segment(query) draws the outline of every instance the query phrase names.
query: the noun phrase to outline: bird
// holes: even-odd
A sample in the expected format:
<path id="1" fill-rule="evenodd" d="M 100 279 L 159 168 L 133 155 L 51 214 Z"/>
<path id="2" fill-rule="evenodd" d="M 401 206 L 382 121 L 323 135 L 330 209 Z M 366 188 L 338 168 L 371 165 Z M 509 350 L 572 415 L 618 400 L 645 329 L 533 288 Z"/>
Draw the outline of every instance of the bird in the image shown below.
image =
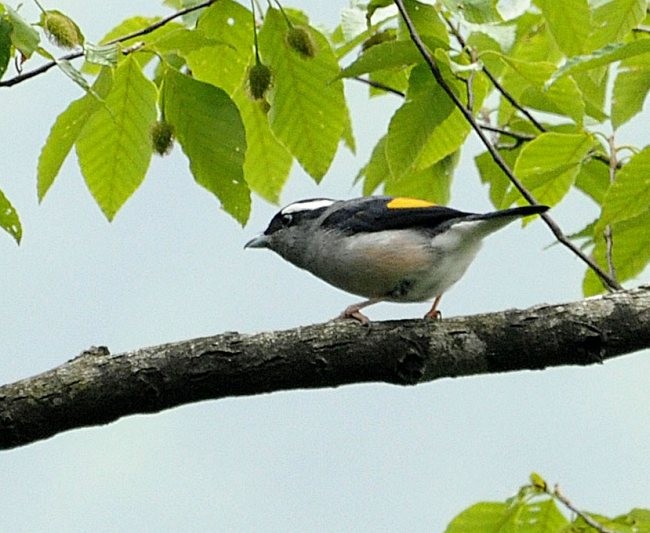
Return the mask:
<path id="1" fill-rule="evenodd" d="M 433 300 L 433 304 L 423 318 L 441 318 L 438 308 L 442 295 L 463 276 L 479 250 L 484 238 L 517 219 L 546 212 L 550 207 L 538 204 L 522 206 L 480 214 L 461 211 L 416 198 L 385 196 L 369 196 L 344 200 L 317 198 L 299 200 L 284 207 L 274 215 L 265 231 L 247 242 L 243 248 L 268 248 L 294 265 L 309 272 L 333 286 L 366 299 L 346 308 L 338 317 L 354 319 L 367 326 L 369 319 L 360 310 L 380 302 L 423 302 Z"/>

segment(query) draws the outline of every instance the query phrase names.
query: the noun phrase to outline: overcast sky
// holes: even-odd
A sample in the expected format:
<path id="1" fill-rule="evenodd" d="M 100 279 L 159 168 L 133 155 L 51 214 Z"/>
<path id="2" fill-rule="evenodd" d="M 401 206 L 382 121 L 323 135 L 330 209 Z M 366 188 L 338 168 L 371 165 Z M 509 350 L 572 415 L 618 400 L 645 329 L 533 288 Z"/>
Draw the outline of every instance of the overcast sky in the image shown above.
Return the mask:
<path id="1" fill-rule="evenodd" d="M 647 353 L 631 355 L 602 365 L 445 380 L 409 388 L 384 385 L 358 385 L 329 390 L 287 392 L 195 404 L 154 415 L 130 417 L 107 426 L 68 432 L 23 448 L 0 453 L 0 531 L 154 531 L 440 531 L 460 510 L 481 499 L 502 500 L 515 493 L 533 469 L 561 486 L 577 506 L 608 514 L 622 513 L 635 506 L 649 506 L 650 452 L 650 360 Z M 114 352 L 234 330 L 248 332 L 287 328 L 328 320 L 356 299 L 287 264 L 272 253 L 241 248 L 246 240 L 262 229 L 277 208 L 255 198 L 252 221 L 243 230 L 221 210 L 213 197 L 194 182 L 179 148 L 168 158 L 154 160 L 143 185 L 109 225 L 89 194 L 71 157 L 42 205 L 37 205 L 35 176 L 36 158 L 54 119 L 81 90 L 56 70 L 0 94 L 1 188 L 23 217 L 24 239 L 20 248 L 6 235 L 0 235 L 1 302 L 0 309 L 0 382 L 9 382 L 49 369 L 92 345 L 106 345 Z M 580 299 L 583 265 L 559 245 L 546 250 L 553 237 L 539 221 L 522 230 L 516 224 L 491 237 L 466 276 L 442 300 L 443 314 L 453 316 Z M 342 150 L 320 187 L 295 166 L 282 203 L 310 196 L 353 197 L 360 192 L 350 185 L 400 101 L 392 96 L 367 102 L 365 87 L 349 85 L 358 155 Z M 127 15 L 164 13 L 156 0 L 114 1 L 98 10 L 96 2 L 53 1 L 46 6 L 70 13 L 92 42 Z M 474 142 L 464 153 L 453 191 L 452 206 L 466 210 L 490 210 L 486 189 L 480 185 L 472 159 L 479 146 Z M 580 228 L 598 214 L 594 205 L 574 193 L 551 212 L 567 234 Z M 380 304 L 367 310 L 372 319 L 418 317 L 428 305 Z M 346 2 L 302 3 L 316 23 L 332 27 Z M 648 143 L 648 115 L 623 131 L 619 142 Z"/>

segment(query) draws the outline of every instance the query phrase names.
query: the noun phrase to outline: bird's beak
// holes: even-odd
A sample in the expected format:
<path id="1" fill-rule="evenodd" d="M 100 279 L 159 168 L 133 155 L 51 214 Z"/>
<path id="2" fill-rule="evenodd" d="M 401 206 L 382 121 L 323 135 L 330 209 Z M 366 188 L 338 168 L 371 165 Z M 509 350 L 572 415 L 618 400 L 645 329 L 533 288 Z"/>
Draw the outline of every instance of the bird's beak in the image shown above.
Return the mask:
<path id="1" fill-rule="evenodd" d="M 263 234 L 259 234 L 245 244 L 244 248 L 264 248 L 268 246 L 269 241 L 267 236 Z"/>

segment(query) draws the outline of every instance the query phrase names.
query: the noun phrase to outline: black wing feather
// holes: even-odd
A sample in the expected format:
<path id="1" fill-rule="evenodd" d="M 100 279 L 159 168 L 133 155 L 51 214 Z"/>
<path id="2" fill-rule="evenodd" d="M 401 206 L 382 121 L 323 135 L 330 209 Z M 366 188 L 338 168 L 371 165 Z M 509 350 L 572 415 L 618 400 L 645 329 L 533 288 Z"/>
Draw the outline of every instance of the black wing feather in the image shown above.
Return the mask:
<path id="1" fill-rule="evenodd" d="M 340 203 L 336 209 L 323 220 L 322 227 L 329 228 L 334 228 L 347 234 L 419 227 L 434 230 L 438 229 L 450 220 L 467 217 L 472 214 L 441 206 L 406 208 L 390 208 L 386 205 L 394 198 L 383 196 L 377 196 Z"/>

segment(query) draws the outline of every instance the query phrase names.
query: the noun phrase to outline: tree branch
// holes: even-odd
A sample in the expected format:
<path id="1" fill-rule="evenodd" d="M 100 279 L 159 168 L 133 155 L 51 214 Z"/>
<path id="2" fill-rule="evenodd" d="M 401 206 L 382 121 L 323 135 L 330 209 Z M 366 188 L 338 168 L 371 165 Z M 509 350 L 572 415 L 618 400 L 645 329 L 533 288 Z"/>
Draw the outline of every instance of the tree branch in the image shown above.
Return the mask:
<path id="1" fill-rule="evenodd" d="M 10 448 L 27 444 L 70 429 L 109 423 L 121 417 L 138 413 L 152 413 L 191 402 L 301 388 L 323 388 L 363 382 L 383 382 L 395 384 L 414 384 L 442 378 L 569 365 L 590 365 L 650 346 L 650 286 L 562 305 L 542 305 L 523 311 L 515 310 L 435 321 L 419 320 L 376 322 L 367 328 L 353 321 L 336 321 L 289 330 L 248 335 L 234 332 L 111 355 L 104 349 L 92 349 L 54 369 L 18 382 L 0 387 L 0 448 Z"/>
<path id="2" fill-rule="evenodd" d="M 410 37 L 429 67 L 436 81 L 446 93 L 468 122 L 479 137 L 495 162 L 526 201 L 537 206 L 538 202 L 514 174 L 495 146 L 491 142 L 472 113 L 463 103 L 445 80 L 433 57 L 417 31 L 414 24 L 405 7 L 403 0 L 394 0 L 402 18 L 408 28 Z M 608 290 L 622 290 L 622 286 L 608 275 L 592 258 L 588 256 L 567 237 L 552 217 L 547 212 L 540 215 L 560 243 L 567 247 L 596 273 Z"/>
<path id="3" fill-rule="evenodd" d="M 208 0 L 198 4 L 182 9 L 146 27 L 105 43 L 106 45 L 116 44 L 138 37 L 146 35 L 167 24 L 175 19 L 190 13 L 210 6 L 219 0 Z M 6 80 L 0 82 L 0 87 L 10 87 L 44 73 L 57 65 L 57 61 L 49 61 L 39 67 L 27 72 L 22 73 Z M 58 59 L 58 61 L 65 60 L 69 61 L 84 56 L 86 51 L 82 50 L 65 55 Z"/>

